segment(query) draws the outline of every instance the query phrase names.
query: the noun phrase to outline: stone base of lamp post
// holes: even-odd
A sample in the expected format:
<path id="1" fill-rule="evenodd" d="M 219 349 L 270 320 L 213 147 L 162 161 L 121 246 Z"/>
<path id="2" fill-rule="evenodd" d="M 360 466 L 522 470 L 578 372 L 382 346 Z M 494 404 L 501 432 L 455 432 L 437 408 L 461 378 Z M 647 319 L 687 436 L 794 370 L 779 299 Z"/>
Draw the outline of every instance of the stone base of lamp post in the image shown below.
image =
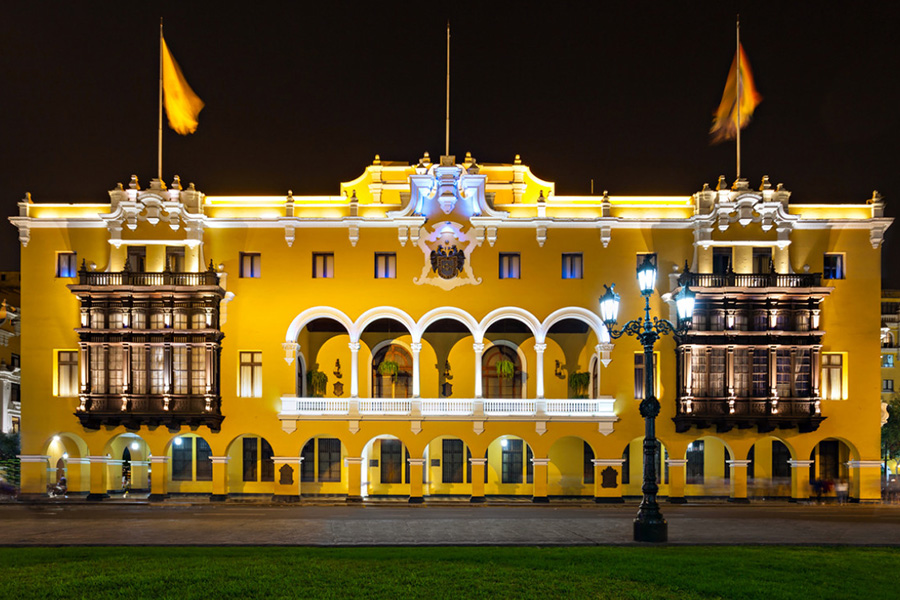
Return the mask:
<path id="1" fill-rule="evenodd" d="M 634 520 L 634 540 L 640 542 L 647 542 L 658 543 L 667 541 L 667 521 L 660 515 L 654 517 L 643 519 L 639 517 Z"/>

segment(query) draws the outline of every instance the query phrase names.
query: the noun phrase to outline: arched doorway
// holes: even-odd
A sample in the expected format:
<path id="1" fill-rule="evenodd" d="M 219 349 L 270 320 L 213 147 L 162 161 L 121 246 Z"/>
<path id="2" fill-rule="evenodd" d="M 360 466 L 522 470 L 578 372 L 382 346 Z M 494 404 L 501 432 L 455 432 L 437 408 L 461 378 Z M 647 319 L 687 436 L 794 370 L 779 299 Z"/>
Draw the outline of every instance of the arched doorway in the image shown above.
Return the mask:
<path id="1" fill-rule="evenodd" d="M 484 352 L 482 362 L 483 393 L 486 398 L 509 399 L 521 399 L 523 395 L 523 374 L 522 361 L 516 349 L 509 345 L 496 343 Z"/>
<path id="2" fill-rule="evenodd" d="M 373 398 L 410 398 L 412 394 L 412 358 L 408 350 L 399 344 L 389 343 L 376 350 L 373 356 L 372 364 Z"/>

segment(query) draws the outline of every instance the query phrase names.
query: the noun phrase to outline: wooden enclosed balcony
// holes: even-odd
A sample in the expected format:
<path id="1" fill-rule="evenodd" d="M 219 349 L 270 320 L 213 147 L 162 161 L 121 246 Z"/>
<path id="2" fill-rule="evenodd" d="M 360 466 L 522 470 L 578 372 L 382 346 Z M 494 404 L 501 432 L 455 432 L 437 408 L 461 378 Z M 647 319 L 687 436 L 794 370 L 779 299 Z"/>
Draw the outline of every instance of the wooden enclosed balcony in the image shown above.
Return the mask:
<path id="1" fill-rule="evenodd" d="M 754 427 L 761 433 L 770 432 L 777 428 L 784 429 L 798 429 L 802 433 L 814 431 L 826 417 L 821 415 L 819 399 L 813 398 L 783 398 L 779 399 L 763 398 L 683 398 L 678 401 L 677 414 L 673 419 L 678 433 L 687 432 L 692 426 L 701 429 L 716 427 L 717 432 L 727 432 L 734 428 L 743 429 Z"/>
<path id="2" fill-rule="evenodd" d="M 184 424 L 193 428 L 203 425 L 208 426 L 211 431 L 219 431 L 223 417 L 220 410 L 220 400 L 214 395 L 144 395 L 92 394 L 83 396 L 80 405 L 75 414 L 86 429 L 97 429 L 103 426 L 123 426 L 129 429 L 136 430 L 143 426 L 153 427 L 162 426 L 177 429 Z"/>

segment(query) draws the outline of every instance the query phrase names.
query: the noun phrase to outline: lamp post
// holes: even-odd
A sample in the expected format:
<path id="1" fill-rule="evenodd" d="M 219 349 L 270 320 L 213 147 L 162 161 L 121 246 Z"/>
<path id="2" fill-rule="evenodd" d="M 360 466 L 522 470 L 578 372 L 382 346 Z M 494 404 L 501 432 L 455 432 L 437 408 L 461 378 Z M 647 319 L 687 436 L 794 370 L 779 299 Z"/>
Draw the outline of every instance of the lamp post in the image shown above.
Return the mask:
<path id="1" fill-rule="evenodd" d="M 667 523 L 660 511 L 657 499 L 658 488 L 656 473 L 657 440 L 655 433 L 655 419 L 660 410 L 660 403 L 653 393 L 653 352 L 655 343 L 661 336 L 669 334 L 678 335 L 684 333 L 689 326 L 692 318 L 695 296 L 685 283 L 675 297 L 678 325 L 674 325 L 668 320 L 650 316 L 649 300 L 654 290 L 657 271 L 648 254 L 637 270 L 637 275 L 640 291 L 645 301 L 644 316 L 627 322 L 621 330 L 615 330 L 620 297 L 614 290 L 615 284 L 606 287 L 606 291 L 600 299 L 601 315 L 612 339 L 617 339 L 625 334 L 635 336 L 643 347 L 644 355 L 644 396 L 640 405 L 640 414 L 645 420 L 645 436 L 643 444 L 643 478 L 642 491 L 643 495 L 638 514 L 634 521 L 634 540 L 648 542 L 667 542 Z"/>

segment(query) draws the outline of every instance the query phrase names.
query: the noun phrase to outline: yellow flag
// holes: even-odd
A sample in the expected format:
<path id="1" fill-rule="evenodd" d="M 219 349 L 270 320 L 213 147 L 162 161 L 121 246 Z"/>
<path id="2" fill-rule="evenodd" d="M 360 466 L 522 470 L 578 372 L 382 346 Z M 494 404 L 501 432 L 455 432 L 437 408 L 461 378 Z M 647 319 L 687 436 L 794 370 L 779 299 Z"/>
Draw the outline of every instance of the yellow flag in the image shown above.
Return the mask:
<path id="1" fill-rule="evenodd" d="M 170 127 L 179 134 L 184 135 L 195 132 L 198 125 L 198 116 L 204 105 L 192 90 L 186 81 L 179 67 L 172 56 L 163 37 L 162 43 L 164 103 Z"/>
<path id="2" fill-rule="evenodd" d="M 758 93 L 753 82 L 750 66 L 742 47 L 740 46 L 731 67 L 720 105 L 715 113 L 713 125 L 710 131 L 712 144 L 736 138 L 739 118 L 741 130 L 746 127 L 757 105 L 761 102 L 762 98 Z M 738 61 L 740 61 L 740 86 L 738 86 Z M 738 87 L 740 87 L 740 98 L 738 98 Z"/>

